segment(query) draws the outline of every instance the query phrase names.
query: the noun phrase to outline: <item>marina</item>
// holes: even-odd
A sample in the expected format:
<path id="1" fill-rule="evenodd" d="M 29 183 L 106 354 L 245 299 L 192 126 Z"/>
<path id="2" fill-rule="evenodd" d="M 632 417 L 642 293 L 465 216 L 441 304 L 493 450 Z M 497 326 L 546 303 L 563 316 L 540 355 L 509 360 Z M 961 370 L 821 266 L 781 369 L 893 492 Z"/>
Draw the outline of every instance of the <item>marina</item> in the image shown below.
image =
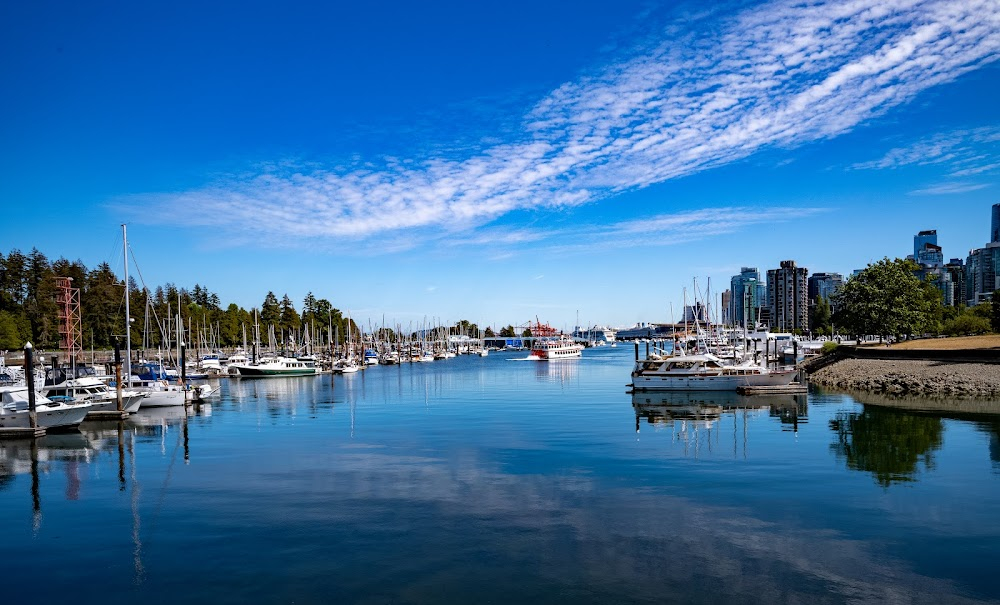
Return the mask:
<path id="1" fill-rule="evenodd" d="M 993 521 L 1000 502 L 1000 402 L 984 402 L 964 414 L 859 403 L 850 396 L 811 389 L 808 393 L 743 396 L 733 392 L 626 393 L 622 381 L 634 364 L 632 347 L 599 347 L 558 363 L 508 363 L 526 351 L 457 356 L 444 362 L 377 365 L 361 372 L 257 380 L 209 379 L 220 391 L 210 404 L 143 409 L 121 422 L 82 422 L 78 431 L 29 440 L 0 441 L 0 556 L 36 599 L 53 601 L 70 590 L 82 601 L 167 603 L 181 593 L 191 600 L 244 601 L 546 602 L 609 603 L 759 601 L 883 599 L 887 593 L 910 602 L 1000 599 L 990 573 L 1000 550 L 1000 530 Z M 91 573 L 68 564 L 78 555 L 65 544 L 102 544 L 88 551 L 89 565 L 109 572 L 101 583 L 82 581 Z M 214 574 L 185 575 L 191 548 Z M 67 570 L 53 578 L 41 572 L 54 567 Z M 8 595 L 27 595 L 15 584 Z"/>

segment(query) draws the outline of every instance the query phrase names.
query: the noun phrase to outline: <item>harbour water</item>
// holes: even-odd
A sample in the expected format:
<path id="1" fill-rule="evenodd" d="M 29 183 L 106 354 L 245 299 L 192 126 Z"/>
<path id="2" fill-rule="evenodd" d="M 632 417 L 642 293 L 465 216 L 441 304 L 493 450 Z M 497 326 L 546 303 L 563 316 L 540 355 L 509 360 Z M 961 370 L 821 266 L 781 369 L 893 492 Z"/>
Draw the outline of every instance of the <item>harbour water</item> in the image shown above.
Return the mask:
<path id="1" fill-rule="evenodd" d="M 963 602 L 1000 601 L 995 574 L 1000 548 L 1000 402 L 984 402 L 946 413 L 933 401 L 893 407 L 860 403 L 848 395 L 820 393 L 780 397 L 626 394 L 632 348 L 589 348 L 581 359 L 545 363 L 512 360 L 525 352 L 372 368 L 354 375 L 222 381 L 219 399 L 195 410 L 141 412 L 124 423 L 84 424 L 80 432 L 0 445 L 0 548 L 7 602 L 144 603 L 366 603 Z"/>

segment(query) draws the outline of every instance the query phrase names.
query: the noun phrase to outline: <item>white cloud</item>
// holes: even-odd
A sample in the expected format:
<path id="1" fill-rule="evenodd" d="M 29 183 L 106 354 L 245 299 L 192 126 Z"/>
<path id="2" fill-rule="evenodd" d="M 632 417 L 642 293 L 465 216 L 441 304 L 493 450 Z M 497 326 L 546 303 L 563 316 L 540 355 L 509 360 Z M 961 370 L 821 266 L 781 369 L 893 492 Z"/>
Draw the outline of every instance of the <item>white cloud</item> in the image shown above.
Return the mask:
<path id="1" fill-rule="evenodd" d="M 693 32 L 673 26 L 664 30 L 661 42 L 634 51 L 629 57 L 594 74 L 560 86 L 538 102 L 525 117 L 520 133 L 477 152 L 419 160 L 387 160 L 378 166 L 361 162 L 349 167 L 297 167 L 287 162 L 224 178 L 198 190 L 149 197 L 190 223 L 274 245 L 339 243 L 345 240 L 390 235 L 409 241 L 422 235 L 463 232 L 516 210 L 568 208 L 739 160 L 767 146 L 791 147 L 841 134 L 933 87 L 996 59 L 1000 50 L 1000 10 L 995 0 L 857 0 L 803 3 L 796 0 L 779 0 L 727 17 L 692 22 Z M 159 216 L 143 203 L 144 216 Z M 703 229 L 696 222 L 685 229 Z"/>
<path id="2" fill-rule="evenodd" d="M 911 195 L 948 195 L 964 193 L 983 189 L 989 187 L 989 184 L 962 183 L 944 183 L 921 189 L 912 191 Z"/>
<path id="3" fill-rule="evenodd" d="M 878 160 L 856 164 L 851 168 L 858 169 L 893 169 L 905 166 L 920 166 L 941 165 L 950 171 L 949 177 L 967 177 L 994 171 L 1000 168 L 997 158 L 1000 153 L 1000 127 L 989 126 L 973 129 L 961 129 L 935 135 L 921 139 L 909 145 L 893 148 Z"/>

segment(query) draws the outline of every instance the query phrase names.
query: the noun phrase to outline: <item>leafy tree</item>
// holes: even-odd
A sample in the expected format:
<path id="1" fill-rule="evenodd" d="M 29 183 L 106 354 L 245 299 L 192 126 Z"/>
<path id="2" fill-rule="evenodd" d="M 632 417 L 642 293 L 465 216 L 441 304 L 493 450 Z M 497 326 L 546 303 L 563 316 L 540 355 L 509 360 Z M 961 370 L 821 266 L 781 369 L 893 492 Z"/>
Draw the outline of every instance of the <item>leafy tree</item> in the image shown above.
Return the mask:
<path id="1" fill-rule="evenodd" d="M 512 325 L 508 325 L 500 330 L 499 337 L 515 337 L 516 335 L 515 329 Z"/>
<path id="2" fill-rule="evenodd" d="M 484 336 L 487 337 L 494 337 L 495 335 L 491 327 L 488 326 L 485 330 L 484 332 Z"/>
<path id="3" fill-rule="evenodd" d="M 898 410 L 866 405 L 861 413 L 840 413 L 829 425 L 837 435 L 837 442 L 830 446 L 834 453 L 845 460 L 848 468 L 872 473 L 880 486 L 887 487 L 896 482 L 912 481 L 921 462 L 928 469 L 933 467 L 932 451 L 941 448 L 943 428 L 940 418 L 913 414 Z"/>
<path id="4" fill-rule="evenodd" d="M 949 336 L 982 334 L 990 331 L 994 305 L 989 302 L 985 302 L 970 308 L 962 309 L 960 313 L 943 323 L 943 332 Z"/>
<path id="5" fill-rule="evenodd" d="M 917 266 L 913 261 L 886 258 L 870 265 L 856 276 L 848 280 L 840 292 L 833 295 L 837 312 L 834 318 L 835 323 L 856 334 L 873 334 L 882 337 L 922 332 L 932 320 L 934 310 L 922 283 L 913 273 Z"/>

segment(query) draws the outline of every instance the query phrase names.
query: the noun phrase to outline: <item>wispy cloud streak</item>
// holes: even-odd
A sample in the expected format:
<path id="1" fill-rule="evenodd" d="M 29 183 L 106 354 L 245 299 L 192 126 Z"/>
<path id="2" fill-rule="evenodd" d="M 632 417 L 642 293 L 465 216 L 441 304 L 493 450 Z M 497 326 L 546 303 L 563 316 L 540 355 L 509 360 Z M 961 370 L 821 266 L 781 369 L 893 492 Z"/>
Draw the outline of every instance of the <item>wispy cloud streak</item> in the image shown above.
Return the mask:
<path id="1" fill-rule="evenodd" d="M 878 160 L 856 164 L 851 168 L 858 169 L 893 169 L 906 166 L 918 166 L 943 165 L 949 170 L 952 177 L 967 177 L 994 171 L 1000 168 L 1000 127 L 990 126 L 974 129 L 962 129 L 939 134 L 916 141 L 912 145 L 893 148 Z"/>
<path id="2" fill-rule="evenodd" d="M 297 171 L 287 166 L 270 166 L 249 174 L 231 176 L 198 190 L 153 197 L 187 216 L 187 222 L 274 241 L 321 241 L 327 238 L 362 238 L 386 233 L 416 235 L 422 230 L 462 230 L 478 226 L 518 209 L 572 207 L 742 159 L 766 146 L 793 146 L 841 134 L 932 87 L 951 80 L 1000 56 L 1000 10 L 994 0 L 840 0 L 832 2 L 776 1 L 719 21 L 679 24 L 662 31 L 662 43 L 635 50 L 630 57 L 553 91 L 526 114 L 520 134 L 464 157 L 437 157 L 421 161 L 388 162 L 378 167 L 319 168 Z"/>

